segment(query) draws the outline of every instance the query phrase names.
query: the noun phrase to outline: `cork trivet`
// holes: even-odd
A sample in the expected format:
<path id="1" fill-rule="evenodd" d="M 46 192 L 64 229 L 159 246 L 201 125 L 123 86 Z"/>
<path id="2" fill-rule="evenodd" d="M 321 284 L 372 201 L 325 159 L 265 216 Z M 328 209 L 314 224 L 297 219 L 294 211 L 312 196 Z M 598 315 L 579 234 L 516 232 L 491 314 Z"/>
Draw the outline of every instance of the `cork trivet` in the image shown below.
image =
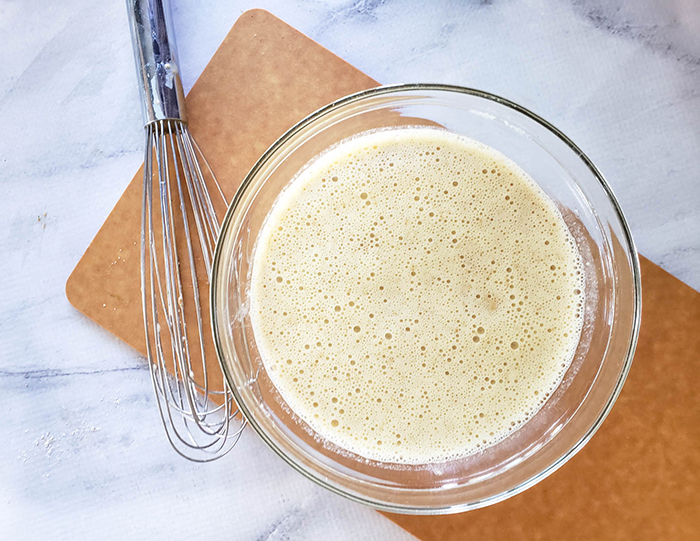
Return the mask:
<path id="1" fill-rule="evenodd" d="M 443 517 L 385 515 L 423 541 L 469 539 L 525 540 L 632 539 L 636 541 L 666 539 L 700 539 L 700 403 L 697 391 L 700 387 L 700 295 L 642 257 L 643 311 L 641 336 L 630 376 L 611 414 L 589 444 L 564 467 L 533 488 L 509 500 L 484 509 Z M 377 85 L 374 81 L 264 10 L 252 10 L 240 17 L 187 97 L 191 131 L 210 162 L 229 200 L 254 162 L 275 139 L 304 116 L 341 96 Z M 143 354 L 144 348 L 139 282 L 139 247 L 142 171 L 138 171 L 71 275 L 65 288 L 69 299 L 76 308 Z M 210 356 L 211 371 L 219 370 L 214 356 Z"/>

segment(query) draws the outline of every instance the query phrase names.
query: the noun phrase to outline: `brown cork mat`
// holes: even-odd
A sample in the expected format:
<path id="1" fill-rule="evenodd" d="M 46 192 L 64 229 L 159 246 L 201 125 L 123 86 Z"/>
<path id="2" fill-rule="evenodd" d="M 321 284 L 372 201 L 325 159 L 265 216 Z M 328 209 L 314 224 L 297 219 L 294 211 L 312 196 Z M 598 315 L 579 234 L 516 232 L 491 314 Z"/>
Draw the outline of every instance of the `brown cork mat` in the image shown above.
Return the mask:
<path id="1" fill-rule="evenodd" d="M 700 295 L 648 261 L 642 258 L 643 320 L 638 350 L 628 381 L 612 413 L 590 443 L 563 468 L 527 492 L 488 508 L 457 515 L 437 517 L 386 516 L 422 540 L 493 539 L 501 540 L 598 539 L 700 539 L 700 404 L 696 390 L 700 388 Z M 241 16 L 187 97 L 191 130 L 209 160 L 230 200 L 245 174 L 265 149 L 285 130 L 312 111 L 341 96 L 377 85 L 373 80 L 265 11 L 253 10 Z M 84 314 L 144 354 L 144 344 L 139 285 L 139 246 L 142 174 L 139 170 L 68 280 L 66 291 L 70 302 Z"/>

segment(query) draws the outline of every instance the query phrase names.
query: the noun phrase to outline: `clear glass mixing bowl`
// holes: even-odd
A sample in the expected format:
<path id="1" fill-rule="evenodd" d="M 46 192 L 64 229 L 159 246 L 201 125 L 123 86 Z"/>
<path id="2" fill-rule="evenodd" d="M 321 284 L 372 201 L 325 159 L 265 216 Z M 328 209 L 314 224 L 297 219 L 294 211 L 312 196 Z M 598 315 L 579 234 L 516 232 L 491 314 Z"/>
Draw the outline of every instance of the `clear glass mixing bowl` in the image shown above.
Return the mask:
<path id="1" fill-rule="evenodd" d="M 618 396 L 630 367 L 639 331 L 641 304 L 640 275 L 637 256 L 627 223 L 613 194 L 600 172 L 576 145 L 552 125 L 521 106 L 487 93 L 462 87 L 420 84 L 382 87 L 354 94 L 317 111 L 289 130 L 260 158 L 244 180 L 225 217 L 213 265 L 211 300 L 214 336 L 222 368 L 245 417 L 262 439 L 291 466 L 322 486 L 351 499 L 390 512 L 425 514 L 453 513 L 489 505 L 519 493 L 554 472 L 584 446 L 604 420 Z M 332 144 L 370 129 L 417 124 L 443 127 L 493 147 L 522 167 L 558 205 L 585 261 L 585 292 L 584 327 L 575 356 L 559 387 L 536 415 L 503 441 L 467 458 L 437 464 L 401 465 L 370 461 L 342 450 L 322 438 L 291 412 L 270 380 L 258 352 L 249 319 L 249 283 L 256 242 L 265 219 L 278 195 L 305 164 Z"/>

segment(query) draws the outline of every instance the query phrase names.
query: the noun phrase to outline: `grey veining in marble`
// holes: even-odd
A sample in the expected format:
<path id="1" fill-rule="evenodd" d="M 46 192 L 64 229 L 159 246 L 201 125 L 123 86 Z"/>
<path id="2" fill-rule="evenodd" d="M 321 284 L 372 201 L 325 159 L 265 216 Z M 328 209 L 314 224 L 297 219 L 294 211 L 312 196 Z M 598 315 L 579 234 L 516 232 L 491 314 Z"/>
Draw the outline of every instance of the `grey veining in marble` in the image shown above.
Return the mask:
<path id="1" fill-rule="evenodd" d="M 210 539 L 407 539 L 411 537 L 375 512 L 325 492 L 291 470 L 248 430 L 233 455 L 218 463 L 200 466 L 184 462 L 169 449 L 161 432 L 144 361 L 130 349 L 73 310 L 63 295 L 65 280 L 142 160 L 142 129 L 125 6 L 121 0 L 0 1 L 0 277 L 0 436 L 0 538 L 49 539 L 179 539 L 202 533 Z M 473 1 L 366 0 L 236 1 L 172 0 L 186 87 L 192 85 L 238 16 L 251 7 L 266 8 L 381 82 L 437 82 L 461 84 L 500 94 L 538 112 L 574 139 L 607 176 L 626 213 L 641 252 L 696 289 L 700 289 L 700 5 L 697 0 L 491 0 Z"/>

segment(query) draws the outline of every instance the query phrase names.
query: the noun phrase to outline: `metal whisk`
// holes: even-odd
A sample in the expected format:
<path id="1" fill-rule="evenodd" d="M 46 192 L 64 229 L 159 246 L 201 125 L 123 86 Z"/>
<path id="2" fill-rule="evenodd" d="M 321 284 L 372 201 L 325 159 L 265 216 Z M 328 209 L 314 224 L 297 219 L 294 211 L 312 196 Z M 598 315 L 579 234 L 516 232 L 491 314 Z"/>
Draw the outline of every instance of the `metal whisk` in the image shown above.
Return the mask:
<path id="1" fill-rule="evenodd" d="M 197 462 L 207 462 L 223 456 L 235 445 L 246 423 L 236 419 L 238 411 L 229 388 L 220 373 L 209 375 L 206 363 L 206 346 L 209 329 L 204 330 L 202 302 L 199 276 L 205 273 L 207 286 L 220 222 L 215 207 L 227 206 L 224 194 L 209 165 L 189 132 L 182 84 L 179 72 L 169 10 L 164 0 L 127 0 L 146 133 L 141 238 L 141 288 L 147 353 L 156 399 L 168 439 L 175 450 L 184 457 Z M 223 390 L 214 390 L 210 385 L 213 376 L 222 379 Z M 217 192 L 213 201 L 207 187 L 207 181 Z M 197 234 L 190 233 L 192 222 Z M 156 206 L 152 204 L 156 190 Z"/>

